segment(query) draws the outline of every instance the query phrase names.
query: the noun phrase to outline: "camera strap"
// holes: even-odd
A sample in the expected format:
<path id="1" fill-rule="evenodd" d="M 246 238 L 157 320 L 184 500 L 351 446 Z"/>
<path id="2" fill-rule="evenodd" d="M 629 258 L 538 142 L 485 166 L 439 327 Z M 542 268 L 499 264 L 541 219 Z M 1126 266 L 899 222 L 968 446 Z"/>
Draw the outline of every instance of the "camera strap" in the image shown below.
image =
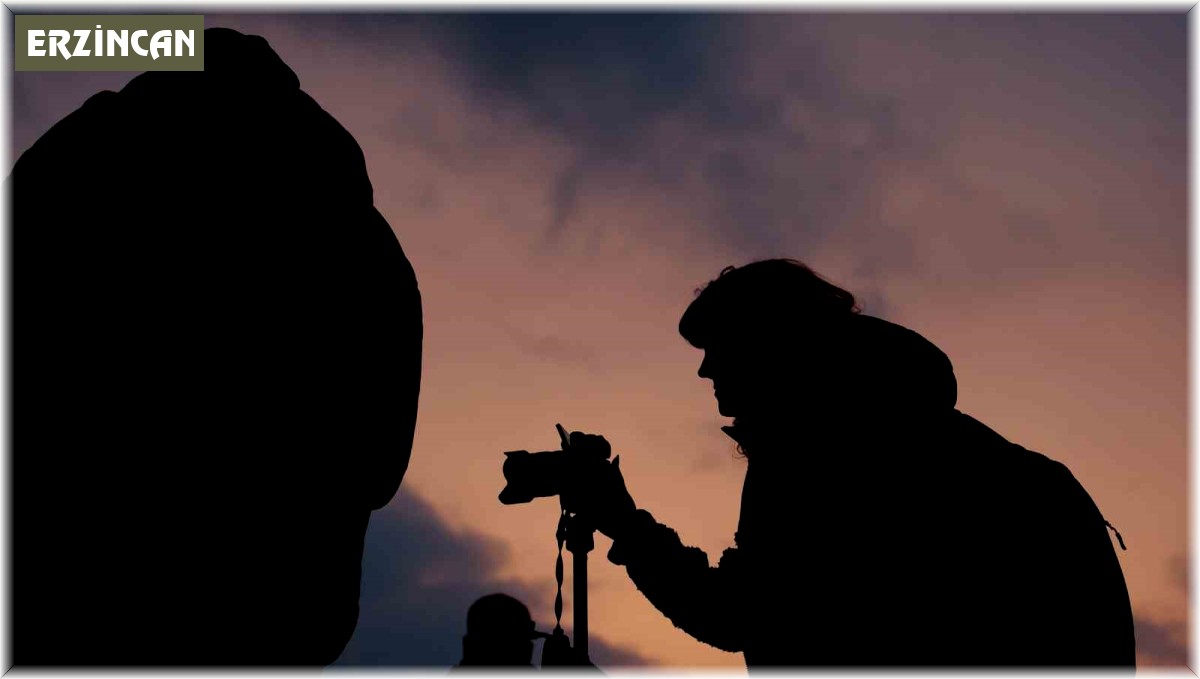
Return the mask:
<path id="1" fill-rule="evenodd" d="M 556 621 L 555 632 L 562 632 L 561 623 L 561 618 L 563 607 L 562 589 L 564 573 L 563 548 L 567 532 L 568 514 L 567 510 L 563 508 L 556 533 L 558 552 L 556 563 L 556 573 L 557 589 L 554 607 Z"/>

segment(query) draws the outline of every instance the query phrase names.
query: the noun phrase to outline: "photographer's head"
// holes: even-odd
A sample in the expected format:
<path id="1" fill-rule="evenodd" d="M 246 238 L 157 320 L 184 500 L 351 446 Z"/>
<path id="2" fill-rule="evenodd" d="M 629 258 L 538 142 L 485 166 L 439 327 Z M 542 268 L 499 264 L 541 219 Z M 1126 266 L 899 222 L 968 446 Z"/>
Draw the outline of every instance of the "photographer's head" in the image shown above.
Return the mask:
<path id="1" fill-rule="evenodd" d="M 773 259 L 725 269 L 701 291 L 684 313 L 678 328 L 683 338 L 706 353 L 698 372 L 701 378 L 712 379 L 720 413 L 730 418 L 768 412 L 793 400 L 796 394 L 824 390 L 829 386 L 827 378 L 836 368 L 829 360 L 841 322 L 861 311 L 851 293 L 821 278 L 807 266 L 792 259 Z"/>

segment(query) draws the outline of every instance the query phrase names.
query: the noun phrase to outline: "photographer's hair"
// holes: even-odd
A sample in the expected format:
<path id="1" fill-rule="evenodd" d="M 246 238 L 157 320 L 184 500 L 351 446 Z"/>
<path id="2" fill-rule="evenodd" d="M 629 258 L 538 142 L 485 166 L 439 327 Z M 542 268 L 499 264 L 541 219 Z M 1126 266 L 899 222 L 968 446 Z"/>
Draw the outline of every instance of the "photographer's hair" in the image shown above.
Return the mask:
<path id="1" fill-rule="evenodd" d="M 696 292 L 696 298 L 685 311 L 679 323 L 679 332 L 693 347 L 702 348 L 715 336 L 757 331 L 788 331 L 816 322 L 833 321 L 860 313 L 861 309 L 850 292 L 829 282 L 803 263 L 793 259 L 770 259 L 758 261 L 739 267 L 729 266 L 722 270 L 718 277 Z"/>
<path id="2" fill-rule="evenodd" d="M 716 339 L 736 337 L 751 346 L 745 350 L 770 350 L 771 343 L 788 345 L 803 332 L 812 337 L 814 328 L 823 326 L 829 331 L 841 321 L 859 314 L 862 310 L 850 292 L 827 281 L 803 263 L 792 259 L 772 259 L 753 262 L 741 267 L 728 266 L 703 288 L 696 290 L 696 297 L 686 310 L 679 323 L 679 332 L 693 347 L 704 348 Z M 749 451 L 740 442 L 736 448 L 741 457 L 749 457 Z"/>

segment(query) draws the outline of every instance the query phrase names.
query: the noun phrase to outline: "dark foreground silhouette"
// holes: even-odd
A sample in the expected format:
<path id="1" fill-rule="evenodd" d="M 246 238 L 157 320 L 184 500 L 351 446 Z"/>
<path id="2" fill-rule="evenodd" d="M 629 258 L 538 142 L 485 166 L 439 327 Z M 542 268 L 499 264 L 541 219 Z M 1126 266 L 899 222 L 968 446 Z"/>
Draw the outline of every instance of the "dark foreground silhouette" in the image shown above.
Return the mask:
<path id="1" fill-rule="evenodd" d="M 362 153 L 351 135 L 299 88 L 298 79 L 262 39 L 222 29 L 207 30 L 204 73 L 143 73 L 118 93 L 100 92 L 52 128 L 18 160 L 9 182 L 13 195 L 13 463 L 12 658 L 17 665 L 327 664 L 337 658 L 356 625 L 362 545 L 369 514 L 392 498 L 408 466 L 419 392 L 422 328 L 420 298 L 414 274 L 393 232 L 375 208 Z"/>
<path id="2" fill-rule="evenodd" d="M 535 639 L 549 637 L 546 633 L 537 631 L 527 607 L 517 599 L 503 593 L 495 593 L 480 598 L 471 605 L 467 614 L 467 630 L 462 642 L 463 654 L 458 668 L 486 669 L 491 668 L 516 668 L 533 669 L 532 660 Z"/>
<path id="3" fill-rule="evenodd" d="M 699 294 L 680 322 L 681 335 L 705 353 L 699 375 L 713 381 L 720 414 L 736 419 L 726 431 L 749 458 L 734 549 L 727 549 L 714 568 L 700 549 L 685 546 L 675 532 L 635 506 L 602 437 L 576 433 L 569 439 L 572 452 L 600 460 L 583 482 L 576 479 L 568 505 L 614 539 L 609 559 L 624 566 L 641 592 L 680 629 L 717 648 L 743 653 L 748 666 L 1134 666 L 1135 648 L 1129 596 L 1106 522 L 1088 494 L 1064 465 L 1010 442 L 975 419 L 956 410 L 956 380 L 947 355 L 912 330 L 858 313 L 853 297 L 794 261 L 774 260 L 728 269 Z"/>

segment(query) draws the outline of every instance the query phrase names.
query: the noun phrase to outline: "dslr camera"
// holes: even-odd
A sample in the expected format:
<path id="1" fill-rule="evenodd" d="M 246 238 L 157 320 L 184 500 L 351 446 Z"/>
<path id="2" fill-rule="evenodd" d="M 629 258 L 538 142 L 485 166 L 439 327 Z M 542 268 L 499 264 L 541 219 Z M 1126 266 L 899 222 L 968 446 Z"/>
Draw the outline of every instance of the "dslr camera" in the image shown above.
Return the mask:
<path id="1" fill-rule="evenodd" d="M 562 444 L 562 450 L 531 453 L 525 450 L 504 452 L 506 457 L 503 468 L 506 485 L 499 495 L 500 502 L 507 505 L 527 503 L 538 497 L 548 497 L 570 493 L 573 485 L 586 479 L 588 468 L 595 468 L 597 464 L 604 463 L 611 454 L 611 450 L 605 445 L 602 450 L 573 450 L 570 444 L 570 438 L 560 423 L 557 428 Z"/>

